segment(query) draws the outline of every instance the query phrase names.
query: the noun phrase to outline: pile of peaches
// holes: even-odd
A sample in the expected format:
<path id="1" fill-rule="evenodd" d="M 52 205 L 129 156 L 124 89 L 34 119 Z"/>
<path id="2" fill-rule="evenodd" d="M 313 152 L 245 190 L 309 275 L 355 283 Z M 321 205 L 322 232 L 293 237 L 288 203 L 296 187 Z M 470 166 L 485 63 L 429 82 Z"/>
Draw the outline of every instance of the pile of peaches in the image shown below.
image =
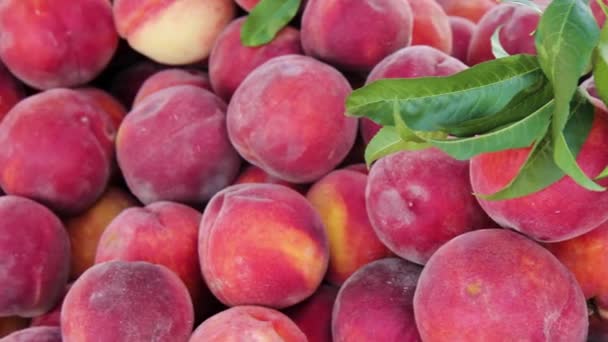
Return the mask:
<path id="1" fill-rule="evenodd" d="M 536 54 L 533 33 L 541 15 L 530 6 L 486 0 L 303 0 L 296 17 L 267 44 L 254 47 L 242 43 L 243 24 L 260 0 L 0 0 L 0 332 L 1 342 L 173 342 L 480 341 L 608 341 L 608 192 L 589 192 L 565 177 L 544 190 L 516 199 L 488 201 L 474 195 L 499 190 L 514 177 L 529 150 L 521 149 L 488 153 L 461 162 L 434 148 L 395 152 L 367 166 L 362 152 L 380 127 L 376 122 L 347 115 L 344 103 L 353 90 L 380 79 L 452 75 L 494 58 L 491 39 L 500 27 L 498 41 L 509 54 Z M 578 158 L 589 172 L 599 172 L 608 162 L 608 113 L 598 100 L 593 126 Z M 591 8 L 600 26 L 606 20 L 598 2 L 591 1 Z M 517 163 L 503 164 L 506 155 Z M 535 1 L 541 9 L 549 1 Z"/>

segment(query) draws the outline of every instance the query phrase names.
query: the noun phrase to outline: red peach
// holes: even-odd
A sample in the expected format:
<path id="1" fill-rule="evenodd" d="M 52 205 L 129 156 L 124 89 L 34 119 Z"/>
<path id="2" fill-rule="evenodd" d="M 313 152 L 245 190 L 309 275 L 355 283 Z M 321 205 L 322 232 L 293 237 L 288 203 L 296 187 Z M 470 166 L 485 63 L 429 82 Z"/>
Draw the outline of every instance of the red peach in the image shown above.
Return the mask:
<path id="1" fill-rule="evenodd" d="M 192 85 L 207 90 L 211 90 L 211 85 L 207 73 L 194 68 L 184 69 L 171 68 L 169 69 L 162 70 L 152 75 L 145 80 L 139 89 L 135 97 L 133 105 L 136 105 L 142 101 L 147 96 L 160 90 L 179 85 Z"/>
<path id="2" fill-rule="evenodd" d="M 451 55 L 456 58 L 463 62 L 467 62 L 468 50 L 472 35 L 475 30 L 476 24 L 468 19 L 454 16 L 449 18 L 450 24 L 451 25 L 453 46 Z"/>
<path id="3" fill-rule="evenodd" d="M 421 45 L 430 46 L 451 55 L 453 45 L 452 38 L 452 32 L 448 16 L 442 7 L 434 0 L 407 0 L 411 8 L 414 21 L 411 45 Z"/>
<path id="4" fill-rule="evenodd" d="M 474 22 L 478 22 L 482 18 L 484 14 L 497 5 L 500 1 L 492 0 L 469 0 L 465 1 L 459 0 L 436 0 L 443 8 L 448 15 L 453 16 L 457 16 L 466 18 Z"/>
<path id="5" fill-rule="evenodd" d="M 57 327 L 32 327 L 15 332 L 7 336 L 0 341 L 4 342 L 62 342 L 61 328 Z"/>

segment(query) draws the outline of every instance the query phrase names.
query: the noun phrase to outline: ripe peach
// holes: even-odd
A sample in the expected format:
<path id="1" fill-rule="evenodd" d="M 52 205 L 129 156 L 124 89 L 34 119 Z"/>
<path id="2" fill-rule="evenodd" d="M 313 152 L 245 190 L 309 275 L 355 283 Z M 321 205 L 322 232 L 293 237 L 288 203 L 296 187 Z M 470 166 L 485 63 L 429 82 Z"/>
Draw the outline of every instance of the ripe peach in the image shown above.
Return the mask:
<path id="1" fill-rule="evenodd" d="M 265 183 L 283 185 L 298 191 L 300 186 L 277 178 L 270 175 L 260 168 L 256 166 L 252 165 L 248 165 L 240 174 L 234 182 L 233 184 L 258 183 Z"/>
<path id="2" fill-rule="evenodd" d="M 218 191 L 231 183 L 238 173 L 240 162 L 238 155 L 229 142 L 225 127 L 225 112 L 226 106 L 223 101 L 209 91 L 190 85 L 172 87 L 153 93 L 132 109 L 123 122 L 118 132 L 116 146 L 118 163 L 128 186 L 131 191 L 142 203 L 147 204 L 157 201 L 173 201 L 195 205 L 205 202 Z"/>
<path id="3" fill-rule="evenodd" d="M 199 255 L 202 272 L 206 282 L 215 296 L 226 305 L 260 305 L 280 309 L 293 305 L 309 297 L 319 286 L 327 269 L 328 259 L 328 247 L 323 225 L 317 213 L 302 195 L 286 187 L 273 184 L 241 184 L 227 187 L 212 198 L 204 212 L 200 227 L 199 244 Z"/>
<path id="4" fill-rule="evenodd" d="M 366 84 L 382 79 L 395 78 L 412 78 L 432 76 L 448 76 L 467 69 L 465 64 L 453 57 L 432 47 L 419 45 L 421 46 L 412 46 L 401 49 L 383 59 L 380 63 L 377 64 L 367 77 Z M 363 118 L 361 122 L 361 134 L 366 144 L 369 142 L 381 127 L 370 119 Z"/>
<path id="5" fill-rule="evenodd" d="M 87 341 L 93 340 L 122 342 L 141 341 L 161 341 L 184 342 L 188 340 L 193 327 L 193 307 L 187 289 L 177 276 L 164 266 L 143 262 L 111 261 L 95 265 L 88 270 L 75 282 L 65 298 L 61 315 L 61 329 L 64 342 Z"/>
<path id="6" fill-rule="evenodd" d="M 14 107 L 0 124 L 0 185 L 6 193 L 28 197 L 43 203 L 59 213 L 73 215 L 81 212 L 93 204 L 103 192 L 109 180 L 114 152 L 113 146 L 115 131 L 108 115 L 86 97 L 73 90 L 63 89 L 54 89 L 37 94 L 20 102 Z"/>
<path id="7" fill-rule="evenodd" d="M 414 21 L 411 45 L 421 45 L 430 46 L 448 54 L 452 53 L 452 32 L 448 16 L 440 5 L 434 0 L 407 0 L 411 8 Z"/>
<path id="8" fill-rule="evenodd" d="M 241 42 L 241 36 L 240 32 L 247 17 L 241 17 L 230 23 L 218 38 L 211 53 L 209 61 L 209 74 L 212 86 L 216 94 L 225 100 L 228 101 L 241 83 L 255 68 L 272 58 L 284 55 L 295 54 L 302 54 L 302 50 L 300 44 L 300 32 L 295 28 L 288 26 L 279 31 L 274 39 L 270 42 L 262 46 L 256 47 L 250 47 L 244 46 Z"/>
<path id="9" fill-rule="evenodd" d="M 299 328 L 286 316 L 280 312 L 272 309 L 260 306 L 238 306 L 226 310 L 215 315 L 209 318 L 205 321 L 195 330 L 188 342 L 213 342 L 236 341 L 257 341 L 280 342 L 306 342 L 307 338 Z"/>
<path id="10" fill-rule="evenodd" d="M 328 285 L 321 285 L 315 293 L 305 301 L 286 309 L 285 312 L 302 331 L 307 337 L 309 341 L 320 342 L 332 342 L 331 324 L 332 318 L 332 311 L 334 303 L 338 293 L 338 288 Z"/>
<path id="11" fill-rule="evenodd" d="M 65 224 L 71 241 L 71 267 L 70 278 L 75 279 L 94 264 L 96 252 L 100 237 L 105 229 L 112 220 L 125 209 L 131 207 L 136 206 L 138 203 L 129 193 L 115 187 L 110 187 L 104 193 L 94 205 L 78 216 L 71 217 L 65 220 Z"/>
<path id="12" fill-rule="evenodd" d="M 192 85 L 207 90 L 211 90 L 211 85 L 207 73 L 197 69 L 192 68 L 186 69 L 171 68 L 156 72 L 145 80 L 138 91 L 132 105 L 136 105 L 149 95 L 158 91 L 164 89 L 174 86 L 183 85 Z"/>
<path id="13" fill-rule="evenodd" d="M 468 50 L 473 33 L 475 30 L 476 24 L 468 19 L 460 17 L 452 16 L 449 20 L 452 32 L 453 49 L 451 55 L 459 60 L 463 62 L 467 61 Z"/>
<path id="14" fill-rule="evenodd" d="M 235 93 L 228 107 L 227 116 L 228 133 L 231 141 L 240 155 L 252 164 L 261 168 L 272 176 L 294 183 L 306 183 L 316 180 L 336 167 L 348 153 L 356 139 L 357 119 L 345 116 L 345 100 L 352 90 L 344 77 L 335 69 L 309 57 L 297 55 L 288 55 L 273 58 L 254 70 L 244 81 Z"/>
<path id="15" fill-rule="evenodd" d="M 202 60 L 208 56 L 218 35 L 235 15 L 235 3 L 231 0 L 182 0 L 152 1 L 130 0 L 114 0 L 113 7 L 114 17 L 118 33 L 137 51 L 157 62 L 170 65 L 183 65 L 197 62 Z"/>
<path id="16" fill-rule="evenodd" d="M 422 271 L 414 296 L 414 311 L 418 328 L 423 341 L 553 341 L 584 342 L 587 333 L 588 315 L 584 295 L 570 272 L 549 252 L 534 242 L 517 233 L 503 229 L 483 229 L 458 236 L 441 247 L 431 258 Z"/>
<path id="17" fill-rule="evenodd" d="M 564 176 L 558 181 L 538 192 L 518 198 L 493 201 L 478 198 L 483 209 L 499 225 L 517 230 L 534 239 L 545 242 L 557 242 L 573 238 L 590 231 L 608 219 L 608 192 L 589 191 L 575 183 L 570 177 Z M 474 193 L 483 194 L 491 194 L 505 187 L 517 173 L 529 154 L 531 148 L 521 148 L 489 153 L 485 153 L 472 158 L 470 164 L 471 183 Z M 591 130 L 577 157 L 577 162 L 585 173 L 591 177 L 597 176 L 608 163 L 608 117 L 600 111 L 596 111 Z M 604 186 L 608 186 L 608 179 L 598 182 Z"/>
<path id="18" fill-rule="evenodd" d="M 478 23 L 472 36 L 468 50 L 467 65 L 474 65 L 486 61 L 494 59 L 491 44 L 491 38 L 498 27 L 502 26 L 499 37 L 502 47 L 510 54 L 536 54 L 536 50 L 534 37 L 531 33 L 536 29 L 540 18 L 540 14 L 530 7 L 514 4 L 502 3 L 489 10 Z"/>
<path id="19" fill-rule="evenodd" d="M 57 327 L 32 327 L 15 332 L 5 337 L 0 341 L 4 342 L 62 342 L 61 328 Z"/>
<path id="20" fill-rule="evenodd" d="M 474 22 L 478 22 L 482 18 L 484 14 L 497 5 L 500 1 L 492 0 L 469 0 L 465 1 L 459 0 L 435 0 L 440 4 L 448 15 L 453 16 L 457 16 L 466 18 Z"/>
<path id="21" fill-rule="evenodd" d="M 334 305 L 332 323 L 333 341 L 337 342 L 356 341 L 393 341 L 416 342 L 421 341 L 416 326 L 412 304 L 417 282 L 421 271 L 420 267 L 401 259 L 393 258 L 387 258 L 370 263 L 357 271 L 346 281 L 340 289 Z"/>
<path id="22" fill-rule="evenodd" d="M 325 176 L 314 184 L 307 193 L 307 198 L 319 214 L 323 222 L 329 243 L 330 259 L 326 278 L 330 283 L 339 286 L 355 271 L 369 262 L 386 257 L 391 254 L 387 247 L 381 243 L 370 222 L 366 209 L 365 191 L 368 180 L 368 175 L 356 171 L 343 169 L 334 171 Z"/>
<path id="23" fill-rule="evenodd" d="M 357 1 L 343 0 L 309 0 L 303 13 L 301 28 L 302 45 L 306 54 L 322 60 L 339 68 L 360 71 L 369 71 L 386 56 L 401 48 L 411 44 L 414 21 L 414 16 L 408 2 L 404 0 L 361 0 Z"/>
<path id="24" fill-rule="evenodd" d="M 31 327 L 42 326 L 54 326 L 59 327 L 60 325 L 61 308 L 65 297 L 71 286 L 69 283 L 64 289 L 59 301 L 57 303 L 51 310 L 39 316 L 33 317 L 30 325 Z"/>
<path id="25" fill-rule="evenodd" d="M 16 315 L 24 317 L 33 317 L 49 311 L 57 302 L 66 284 L 69 270 L 69 238 L 60 220 L 47 208 L 31 200 L 21 197 L 8 195 L 0 197 L 0 282 L 2 286 L 0 293 L 0 317 Z"/>
<path id="26" fill-rule="evenodd" d="M 82 85 L 92 80 L 106 67 L 116 50 L 118 43 L 118 37 L 113 24 L 111 6 L 107 0 L 80 0 L 76 2 L 68 0 L 5 0 L 0 8 L 0 58 L 12 73 L 23 82 L 37 89 L 46 89 Z"/>
<path id="27" fill-rule="evenodd" d="M 117 131 L 127 112 L 124 106 L 115 98 L 110 94 L 103 90 L 92 87 L 85 87 L 87 88 L 74 89 L 78 92 L 88 97 L 95 105 L 109 116 L 115 130 Z"/>

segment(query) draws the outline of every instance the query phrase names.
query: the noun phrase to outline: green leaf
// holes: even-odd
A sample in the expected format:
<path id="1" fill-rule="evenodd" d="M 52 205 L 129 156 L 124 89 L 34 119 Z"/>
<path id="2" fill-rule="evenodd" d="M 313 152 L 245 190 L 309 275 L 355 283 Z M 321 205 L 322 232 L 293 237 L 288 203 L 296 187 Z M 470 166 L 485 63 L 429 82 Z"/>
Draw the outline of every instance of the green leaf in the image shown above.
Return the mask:
<path id="1" fill-rule="evenodd" d="M 494 114 L 502 109 L 521 91 L 538 83 L 544 77 L 535 57 L 528 55 L 515 55 L 478 64 L 457 74 L 445 77 L 430 77 L 407 79 L 383 79 L 356 90 L 346 99 L 347 114 L 354 116 L 365 116 L 382 125 L 394 125 L 393 109 L 396 104 L 402 118 L 411 129 L 422 131 L 438 131 L 447 126 Z"/>
<path id="2" fill-rule="evenodd" d="M 601 30 L 599 43 L 594 53 L 594 62 L 593 75 L 597 91 L 599 96 L 604 103 L 608 103 L 608 25 L 605 25 Z"/>
<path id="3" fill-rule="evenodd" d="M 482 153 L 491 152 L 515 148 L 520 148 L 529 146 L 542 135 L 547 132 L 553 110 L 553 101 L 551 101 L 532 114 L 514 123 L 512 123 L 488 133 L 468 138 L 451 139 L 447 140 L 427 139 L 432 145 L 441 149 L 456 159 L 465 160 Z"/>
<path id="4" fill-rule="evenodd" d="M 504 3 L 510 3 L 522 5 L 529 7 L 533 9 L 539 13 L 542 13 L 542 11 L 540 7 L 534 2 L 530 0 L 502 0 L 499 2 Z"/>
<path id="5" fill-rule="evenodd" d="M 594 179 L 596 180 L 600 180 L 605 178 L 608 177 L 608 166 Z"/>
<path id="6" fill-rule="evenodd" d="M 501 190 L 493 194 L 475 194 L 486 200 L 503 200 L 526 196 L 541 190 L 560 180 L 566 174 L 557 165 L 553 157 L 554 153 L 553 149 L 555 145 L 552 136 L 549 132 L 544 132 L 544 138 L 538 140 L 533 147 L 526 160 L 515 177 Z M 568 121 L 564 131 L 564 136 L 567 143 L 574 155 L 578 155 L 582 146 L 588 135 L 592 125 L 594 114 L 593 106 L 589 102 L 584 99 L 577 99 L 577 103 L 572 107 L 572 118 Z"/>
<path id="7" fill-rule="evenodd" d="M 295 16 L 300 6 L 301 0 L 261 0 L 250 12 L 241 29 L 241 41 L 244 46 L 254 47 L 263 45 L 272 41 L 278 32 L 288 24 Z"/>
<path id="8" fill-rule="evenodd" d="M 401 136 L 395 127 L 385 126 L 380 129 L 368 144 L 366 148 L 364 157 L 368 167 L 375 161 L 390 154 L 404 150 L 417 150 L 431 147 L 431 145 L 425 142 L 406 141 Z"/>
<path id="9" fill-rule="evenodd" d="M 590 190 L 600 191 L 602 188 L 585 175 L 577 164 L 562 132 L 568 120 L 570 101 L 575 94 L 580 76 L 583 75 L 591 59 L 593 51 L 599 40 L 599 29 L 588 5 L 588 1 L 580 0 L 553 0 L 546 9 L 539 22 L 536 34 L 536 46 L 540 65 L 553 87 L 555 99 L 555 108 L 551 128 L 551 134 L 554 145 L 553 149 L 554 159 L 559 168 L 565 172 L 580 185 Z"/>
<path id="10" fill-rule="evenodd" d="M 446 132 L 457 137 L 465 137 L 486 133 L 501 126 L 520 120 L 533 113 L 553 99 L 552 89 L 545 77 L 541 82 L 537 85 L 522 91 L 512 99 L 509 104 L 499 112 L 493 115 L 471 120 L 455 125 L 449 126 L 445 128 Z"/>
<path id="11" fill-rule="evenodd" d="M 492 52 L 495 58 L 501 58 L 506 57 L 511 55 L 505 50 L 500 41 L 500 32 L 503 27 L 503 25 L 499 25 L 496 29 L 492 35 L 491 40 Z"/>

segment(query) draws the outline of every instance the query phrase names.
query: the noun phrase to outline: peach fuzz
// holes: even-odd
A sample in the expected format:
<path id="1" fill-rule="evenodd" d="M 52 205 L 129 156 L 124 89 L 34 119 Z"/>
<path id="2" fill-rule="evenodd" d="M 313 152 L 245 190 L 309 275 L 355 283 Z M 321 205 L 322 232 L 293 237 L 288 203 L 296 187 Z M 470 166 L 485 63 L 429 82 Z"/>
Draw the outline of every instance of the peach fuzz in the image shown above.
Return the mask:
<path id="1" fill-rule="evenodd" d="M 62 342 L 61 328 L 57 327 L 32 327 L 15 332 L 7 336 L 0 341 L 5 342 Z"/>
<path id="2" fill-rule="evenodd" d="M 346 156 L 354 144 L 358 123 L 356 119 L 345 115 L 345 99 L 351 92 L 351 87 L 343 76 L 335 69 L 310 57 L 295 55 L 287 55 L 274 58 L 258 67 L 243 81 L 230 102 L 227 113 L 227 122 L 229 138 L 240 155 L 250 163 L 261 168 L 272 176 L 294 183 L 306 183 L 314 181 L 335 168 Z"/>
<path id="3" fill-rule="evenodd" d="M 241 41 L 241 29 L 247 17 L 242 17 L 231 22 L 219 36 L 210 55 L 209 64 L 209 75 L 214 92 L 224 100 L 228 101 L 245 78 L 257 67 L 274 57 L 292 54 L 302 54 L 302 49 L 300 45 L 300 32 L 295 28 L 288 26 L 279 31 L 272 41 L 262 46 L 256 47 L 248 47 L 243 45 Z"/>
<path id="4" fill-rule="evenodd" d="M 338 293 L 338 288 L 328 285 L 321 285 L 313 295 L 303 302 L 289 308 L 285 310 L 285 314 L 292 319 L 295 324 L 302 330 L 307 337 L 309 341 L 320 342 L 332 342 L 331 323 L 333 306 Z"/>
<path id="5" fill-rule="evenodd" d="M 70 257 L 69 248 L 69 238 L 60 220 L 47 208 L 31 200 L 21 197 L 8 195 L 0 197 L 0 281 L 3 289 L 0 293 L 0 317 L 17 315 L 24 317 L 33 317 L 47 312 L 56 304 L 67 282 Z"/>
<path id="6" fill-rule="evenodd" d="M 516 4 L 501 3 L 490 10 L 484 16 L 478 23 L 472 36 L 468 50 L 467 65 L 474 65 L 486 61 L 494 59 L 491 44 L 491 38 L 498 27 L 502 26 L 499 36 L 499 39 L 504 49 L 511 55 L 518 54 L 536 54 L 536 50 L 534 37 L 531 33 L 536 29 L 540 18 L 540 14 L 530 7 Z"/>
<path id="7" fill-rule="evenodd" d="M 0 64 L 0 123 L 5 115 L 20 101 L 25 97 L 25 92 L 20 82 L 16 80 L 4 66 Z"/>
<path id="8" fill-rule="evenodd" d="M 401 48 L 411 44 L 414 25 L 414 16 L 407 0 L 361 0 L 357 1 L 341 0 L 309 0 L 304 10 L 301 25 L 301 38 L 303 48 L 307 55 L 317 58 L 342 69 L 358 71 L 369 71 L 386 56 Z"/>
<path id="9" fill-rule="evenodd" d="M 366 203 L 365 194 L 369 176 L 353 170 L 335 170 L 325 176 L 314 184 L 307 193 L 307 198 L 319 214 L 323 222 L 329 243 L 330 258 L 326 278 L 330 283 L 339 286 L 355 271 L 369 262 L 389 256 L 391 253 L 388 249 L 378 238 L 371 224 L 366 211 Z"/>
<path id="10" fill-rule="evenodd" d="M 129 189 L 142 203 L 147 204 L 157 201 L 172 201 L 195 205 L 205 202 L 218 191 L 232 182 L 238 173 L 240 162 L 239 156 L 231 145 L 226 132 L 225 105 L 223 101 L 209 91 L 190 85 L 172 87 L 153 93 L 132 109 L 123 122 L 118 132 L 116 146 L 118 163 Z"/>
<path id="11" fill-rule="evenodd" d="M 203 276 L 212 293 L 223 303 L 229 306 L 242 305 L 260 305 L 280 309 L 299 303 L 314 293 L 321 282 L 327 269 L 328 259 L 328 245 L 321 219 L 312 207 L 302 195 L 286 187 L 273 184 L 242 184 L 228 187 L 214 196 L 203 213 L 199 236 L 199 256 Z"/>
<path id="12" fill-rule="evenodd" d="M 16 331 L 22 330 L 28 327 L 30 323 L 29 319 L 17 316 L 8 316 L 4 317 L 0 317 L 0 338 L 7 336 Z"/>
<path id="13" fill-rule="evenodd" d="M 54 89 L 31 96 L 16 105 L 0 124 L 0 185 L 7 194 L 20 195 L 41 202 L 60 214 L 73 215 L 82 212 L 94 203 L 103 192 L 109 179 L 114 152 L 114 141 L 115 131 L 109 117 L 86 97 L 73 90 L 63 89 Z"/>
<path id="14" fill-rule="evenodd" d="M 461 0 L 434 0 L 441 5 L 447 14 L 451 16 L 457 16 L 466 18 L 474 22 L 478 22 L 483 16 L 487 12 L 498 4 L 499 2 L 495 0 L 469 0 L 465 1 Z"/>
<path id="15" fill-rule="evenodd" d="M 608 320 L 608 222 L 605 222 L 588 233 L 566 241 L 543 245 L 551 252 L 573 273 L 581 287 L 587 299 L 592 299 L 597 307 L 599 313 L 603 318 Z"/>
<path id="16" fill-rule="evenodd" d="M 136 207 L 125 209 L 111 221 L 102 234 L 96 251 L 95 264 L 113 260 L 134 261 L 144 261 L 165 266 L 179 276 L 189 290 L 195 306 L 208 304 L 201 302 L 207 292 L 200 271 L 197 249 L 198 233 L 201 217 L 201 213 L 187 206 L 171 202 L 156 202 L 142 208 Z"/>
<path id="17" fill-rule="evenodd" d="M 116 187 L 109 187 L 103 194 L 95 204 L 79 215 L 68 218 L 64 220 L 71 242 L 71 259 L 70 278 L 75 279 L 94 264 L 96 251 L 101 235 L 110 222 L 125 209 L 138 205 L 138 203 L 128 192 Z"/>
<path id="18" fill-rule="evenodd" d="M 149 95 L 158 91 L 164 89 L 174 86 L 185 85 L 192 85 L 207 90 L 211 90 L 211 86 L 208 75 L 203 71 L 192 68 L 186 69 L 170 68 L 155 73 L 149 77 L 143 82 L 136 95 L 133 104 L 136 105 Z"/>
<path id="19" fill-rule="evenodd" d="M 120 36 L 127 40 L 132 48 L 153 60 L 157 62 L 169 65 L 182 65 L 194 63 L 205 59 L 209 54 L 217 37 L 234 16 L 236 12 L 236 6 L 232 0 L 171 0 L 163 1 L 115 0 L 113 4 L 113 10 L 116 27 Z"/>
<path id="20" fill-rule="evenodd" d="M 407 0 L 411 8 L 414 21 L 411 45 L 421 45 L 430 46 L 448 54 L 452 52 L 453 47 L 452 32 L 448 16 L 440 5 L 434 0 Z"/>
<path id="21" fill-rule="evenodd" d="M 433 76 L 447 76 L 455 74 L 468 68 L 464 63 L 437 49 L 429 46 L 417 45 L 419 46 L 412 46 L 401 49 L 386 57 L 381 62 L 377 64 L 367 77 L 366 84 L 369 84 L 381 79 L 398 78 L 413 78 Z M 381 127 L 381 126 L 367 118 L 363 118 L 360 126 L 361 134 L 366 144 L 369 142 Z"/>
<path id="22" fill-rule="evenodd" d="M 248 165 L 239 175 L 233 184 L 258 183 L 263 183 L 283 185 L 298 191 L 301 186 L 279 179 L 270 175 L 260 168 L 256 166 L 252 165 Z"/>
<path id="23" fill-rule="evenodd" d="M 596 192 L 587 190 L 577 184 L 569 176 L 564 176 L 558 181 L 538 192 L 518 198 L 494 201 L 484 200 L 478 197 L 480 203 L 485 212 L 499 225 L 517 230 L 536 240 L 544 242 L 559 242 L 579 236 L 590 231 L 608 219 L 608 192 Z M 473 192 L 480 194 L 491 194 L 505 187 L 517 173 L 530 152 L 530 148 L 522 148 L 482 154 L 471 159 L 470 164 L 470 175 Z M 585 173 L 591 177 L 597 176 L 608 163 L 608 118 L 600 110 L 596 112 L 590 132 L 577 157 L 577 162 Z M 598 182 L 604 186 L 608 186 L 608 178 Z"/>
<path id="24" fill-rule="evenodd" d="M 420 264 L 425 264 L 434 252 L 442 245 L 453 238 L 468 231 L 485 227 L 490 222 L 472 194 L 469 177 L 469 162 L 456 160 L 438 149 L 430 148 L 417 151 L 401 151 L 382 158 L 373 165 L 370 171 L 365 194 L 368 215 L 371 223 L 380 240 L 397 255 L 407 260 Z"/>
<path id="25" fill-rule="evenodd" d="M 387 258 L 370 263 L 357 271 L 344 283 L 339 292 L 333 308 L 332 319 L 333 342 L 362 341 L 392 341 L 415 342 L 421 341 L 417 329 L 413 309 L 413 299 L 418 279 L 422 268 L 405 260 L 394 258 Z"/>
<path id="26" fill-rule="evenodd" d="M 75 282 L 65 298 L 61 315 L 61 328 L 64 342 L 76 342 L 93 340 L 121 342 L 142 341 L 162 341 L 187 342 L 193 328 L 193 307 L 187 289 L 177 276 L 164 266 L 143 262 L 111 261 L 95 265 L 88 270 Z"/>
<path id="27" fill-rule="evenodd" d="M 517 233 L 502 229 L 483 229 L 458 236 L 441 247 L 431 258 L 422 271 L 414 296 L 414 311 L 418 328 L 423 341 L 549 341 L 584 342 L 588 326 L 588 314 L 584 295 L 570 272 L 549 252 L 534 242 Z"/>
<path id="28" fill-rule="evenodd" d="M 74 89 L 78 92 L 89 98 L 96 106 L 108 115 L 115 130 L 119 130 L 118 129 L 127 112 L 126 108 L 119 101 L 106 91 L 97 88 L 89 87 L 84 88 Z"/>
<path id="29" fill-rule="evenodd" d="M 76 2 L 68 0 L 5 0 L 0 7 L 0 57 L 9 70 L 19 79 L 33 88 L 44 89 L 82 85 L 92 80 L 107 66 L 115 52 L 118 44 L 118 37 L 115 31 L 110 3 L 106 0 L 80 0 Z"/>
<path id="30" fill-rule="evenodd" d="M 452 32 L 453 49 L 451 55 L 459 60 L 463 62 L 467 62 L 468 50 L 472 35 L 476 28 L 476 24 L 468 19 L 454 16 L 451 16 L 449 20 Z"/>
<path id="31" fill-rule="evenodd" d="M 306 337 L 300 329 L 286 316 L 280 312 L 269 308 L 258 306 L 237 306 L 221 312 L 209 318 L 205 321 L 195 330 L 188 342 L 213 342 L 236 341 L 252 341 L 277 342 L 304 342 L 308 341 Z"/>

